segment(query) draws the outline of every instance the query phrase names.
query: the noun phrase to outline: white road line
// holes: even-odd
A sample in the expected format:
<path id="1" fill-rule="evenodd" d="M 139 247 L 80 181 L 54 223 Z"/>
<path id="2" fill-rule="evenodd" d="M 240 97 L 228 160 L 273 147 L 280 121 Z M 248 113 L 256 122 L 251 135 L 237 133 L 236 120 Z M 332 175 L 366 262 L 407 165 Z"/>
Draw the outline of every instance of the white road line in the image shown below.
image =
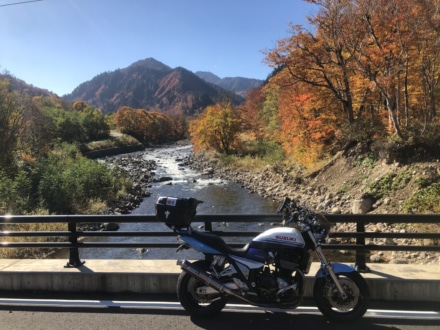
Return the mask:
<path id="1" fill-rule="evenodd" d="M 26 299 L 0 298 L 0 306 L 11 306 L 55 307 L 94 308 L 129 308 L 150 309 L 183 310 L 179 302 L 143 301 L 124 301 L 102 300 L 73 300 L 51 299 Z M 364 317 L 387 318 L 423 319 L 440 320 L 440 311 L 417 311 L 395 310 L 387 310 L 369 309 Z M 315 307 L 299 307 L 294 310 L 263 308 L 259 308 L 254 306 L 241 304 L 228 304 L 223 310 L 233 312 L 263 312 L 267 311 L 278 312 L 282 312 L 292 314 L 314 314 L 321 315 L 320 311 Z"/>

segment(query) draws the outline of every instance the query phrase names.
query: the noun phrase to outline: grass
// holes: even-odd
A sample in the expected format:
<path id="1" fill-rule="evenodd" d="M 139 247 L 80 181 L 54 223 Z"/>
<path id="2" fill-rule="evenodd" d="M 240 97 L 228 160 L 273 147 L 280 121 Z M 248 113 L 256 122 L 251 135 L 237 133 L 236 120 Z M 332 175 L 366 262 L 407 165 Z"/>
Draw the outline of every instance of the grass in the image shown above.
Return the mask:
<path id="1" fill-rule="evenodd" d="M 110 149 L 114 148 L 127 146 L 138 145 L 140 142 L 132 136 L 123 134 L 111 137 L 108 139 L 90 142 L 86 143 L 81 146 L 81 152 L 87 152 L 99 150 Z"/>
<path id="2" fill-rule="evenodd" d="M 403 203 L 403 210 L 408 213 L 416 213 L 420 214 L 429 213 L 440 214 L 440 183 L 433 183 L 433 184 L 417 191 L 408 199 Z"/>
<path id="3" fill-rule="evenodd" d="M 373 169 L 375 166 L 377 162 L 377 158 L 375 154 L 373 153 L 368 153 L 370 154 L 362 155 L 358 156 L 355 162 L 353 162 L 352 166 L 355 167 L 361 166 L 366 168 Z"/>
<path id="4" fill-rule="evenodd" d="M 399 174 L 390 173 L 371 183 L 369 187 L 369 192 L 373 198 L 378 199 L 388 195 L 391 191 L 395 191 L 403 188 L 411 181 L 412 177 L 410 171 L 405 171 Z"/>
<path id="5" fill-rule="evenodd" d="M 51 253 L 54 249 L 46 248 L 35 248 L 26 247 L 22 248 L 4 248 L 0 249 L 0 258 L 5 259 L 11 259 L 33 258 L 37 259 L 44 258 L 47 254 Z M 43 223 L 38 223 L 36 224 L 17 224 L 5 225 L 5 231 L 55 231 L 67 231 L 67 225 L 63 223 L 55 223 L 51 224 Z M 3 238 L 3 244 L 7 243 L 34 242 L 55 242 L 66 241 L 68 237 L 55 237 L 51 236 L 41 237 L 19 237 L 7 236 Z"/>
<path id="6" fill-rule="evenodd" d="M 265 160 L 261 158 L 257 157 L 248 156 L 240 157 L 228 155 L 222 155 L 219 159 L 222 165 L 231 168 L 250 171 L 257 171 L 265 168 L 269 163 Z"/>

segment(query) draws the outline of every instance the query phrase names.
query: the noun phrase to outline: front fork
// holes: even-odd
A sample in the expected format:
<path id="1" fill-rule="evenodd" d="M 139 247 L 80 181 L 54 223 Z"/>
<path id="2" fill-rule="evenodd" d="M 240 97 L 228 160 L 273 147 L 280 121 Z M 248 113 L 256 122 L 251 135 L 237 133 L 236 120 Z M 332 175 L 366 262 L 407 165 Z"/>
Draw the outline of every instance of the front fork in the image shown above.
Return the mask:
<path id="1" fill-rule="evenodd" d="M 325 273 L 329 274 L 333 282 L 336 286 L 340 294 L 342 299 L 346 299 L 347 295 L 339 281 L 339 280 L 335 273 L 331 263 L 327 262 L 327 261 L 320 245 L 315 239 L 312 233 L 310 231 L 308 232 L 310 236 L 315 243 L 315 251 L 321 263 L 321 270 L 317 273 L 319 274 L 323 272 L 325 269 Z"/>

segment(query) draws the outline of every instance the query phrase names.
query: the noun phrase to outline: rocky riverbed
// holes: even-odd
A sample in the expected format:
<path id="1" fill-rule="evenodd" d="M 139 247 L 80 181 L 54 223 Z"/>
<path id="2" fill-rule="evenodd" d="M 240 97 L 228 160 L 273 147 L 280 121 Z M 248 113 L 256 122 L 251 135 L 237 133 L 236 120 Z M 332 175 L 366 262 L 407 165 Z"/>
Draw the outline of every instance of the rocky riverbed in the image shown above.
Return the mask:
<path id="1" fill-rule="evenodd" d="M 208 159 L 202 154 L 192 154 L 181 161 L 182 167 L 189 166 L 208 177 L 219 178 L 240 184 L 242 188 L 271 200 L 279 201 L 286 196 L 291 197 L 310 208 L 320 212 L 337 214 L 390 213 L 400 213 L 399 207 L 403 200 L 403 196 L 398 194 L 387 197 L 379 201 L 373 201 L 365 192 L 365 184 L 353 184 L 359 181 L 359 176 L 365 175 L 365 169 L 354 167 L 348 164 L 349 160 L 342 157 L 337 157 L 319 172 L 311 176 L 306 177 L 290 168 L 279 166 L 270 166 L 258 171 L 235 170 L 221 166 L 220 162 L 215 159 Z M 111 164 L 120 166 L 128 173 L 133 182 L 132 188 L 128 193 L 125 199 L 109 205 L 109 214 L 127 214 L 132 212 L 143 200 L 151 195 L 151 182 L 167 179 L 156 177 L 155 172 L 157 165 L 154 160 L 146 161 L 141 153 L 134 153 L 121 156 L 109 157 L 104 160 Z M 432 252 L 406 252 L 372 251 L 369 257 L 371 262 L 403 263 L 440 264 L 440 253 Z M 414 232 L 418 230 L 409 224 L 393 225 L 385 223 L 369 224 L 365 230 L 376 232 L 394 232 L 399 233 Z M 369 242 L 379 245 L 438 245 L 437 241 L 431 240 L 401 239 L 373 239 Z M 434 180 L 440 180 L 439 162 L 432 162 L 424 165 L 423 170 Z M 389 164 L 381 163 L 380 174 L 405 170 L 404 166 L 396 163 Z M 352 224 L 336 224 L 334 231 L 355 231 Z M 348 243 L 353 241 L 348 240 L 344 241 L 340 240 L 336 243 Z M 339 251 L 345 254 L 352 253 L 348 251 Z"/>
<path id="2" fill-rule="evenodd" d="M 308 177 L 301 176 L 301 173 L 293 173 L 292 168 L 277 166 L 269 166 L 259 171 L 234 170 L 220 166 L 217 160 L 208 160 L 202 155 L 192 155 L 190 160 L 191 166 L 209 176 L 214 176 L 233 181 L 241 185 L 251 193 L 257 193 L 264 197 L 279 201 L 286 196 L 294 199 L 312 209 L 323 213 L 340 214 L 357 214 L 374 213 L 381 214 L 394 213 L 398 214 L 405 196 L 403 192 L 398 192 L 379 201 L 373 201 L 365 191 L 366 184 L 356 184 L 365 169 L 352 167 L 344 157 L 336 157 L 318 173 Z M 440 264 L 440 253 L 434 252 L 371 251 L 369 257 L 371 262 L 382 262 L 400 264 L 412 263 L 423 264 Z M 385 245 L 406 245 L 419 246 L 438 245 L 439 241 L 428 239 L 366 239 L 366 244 Z M 366 231 L 376 232 L 407 233 L 421 231 L 410 224 L 396 224 L 379 223 L 366 225 Z M 439 162 L 435 161 L 430 163 L 425 163 L 421 168 L 418 164 L 413 167 L 433 180 L 439 181 L 440 173 Z M 406 167 L 397 163 L 388 164 L 385 162 L 380 164 L 374 171 L 382 175 L 391 172 L 407 171 Z M 345 232 L 356 231 L 355 224 L 341 224 L 335 224 L 334 231 Z M 354 240 L 334 240 L 330 243 L 354 243 Z M 414 188 L 406 187 L 408 193 L 413 192 Z M 433 225 L 430 230 L 440 229 L 437 225 Z M 350 254 L 350 251 L 339 251 L 344 254 Z"/>
<path id="3" fill-rule="evenodd" d="M 155 170 L 157 166 L 156 162 L 153 160 L 145 160 L 142 153 L 134 153 L 130 154 L 125 154 L 121 156 L 106 157 L 104 161 L 112 166 L 118 166 L 126 173 L 132 182 L 132 185 L 124 198 L 118 201 L 113 202 L 109 204 L 108 213 L 111 214 L 128 214 L 132 212 L 132 210 L 138 207 L 144 198 L 148 197 L 152 194 L 149 190 L 152 181 L 156 180 L 155 174 Z"/>

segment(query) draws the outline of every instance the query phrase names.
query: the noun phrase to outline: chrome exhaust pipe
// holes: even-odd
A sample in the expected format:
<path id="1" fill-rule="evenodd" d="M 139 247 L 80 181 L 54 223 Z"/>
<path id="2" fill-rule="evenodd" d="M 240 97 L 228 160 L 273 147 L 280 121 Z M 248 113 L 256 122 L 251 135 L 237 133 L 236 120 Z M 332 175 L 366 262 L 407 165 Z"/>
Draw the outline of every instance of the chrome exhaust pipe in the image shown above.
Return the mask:
<path id="1" fill-rule="evenodd" d="M 233 296 L 250 304 L 255 306 L 255 303 L 251 301 L 230 289 L 224 284 L 218 281 L 210 276 L 205 272 L 196 267 L 194 267 L 191 263 L 186 260 L 183 260 L 180 265 L 183 270 L 197 278 L 203 282 L 208 286 L 212 287 L 220 293 L 224 293 L 228 295 Z"/>

